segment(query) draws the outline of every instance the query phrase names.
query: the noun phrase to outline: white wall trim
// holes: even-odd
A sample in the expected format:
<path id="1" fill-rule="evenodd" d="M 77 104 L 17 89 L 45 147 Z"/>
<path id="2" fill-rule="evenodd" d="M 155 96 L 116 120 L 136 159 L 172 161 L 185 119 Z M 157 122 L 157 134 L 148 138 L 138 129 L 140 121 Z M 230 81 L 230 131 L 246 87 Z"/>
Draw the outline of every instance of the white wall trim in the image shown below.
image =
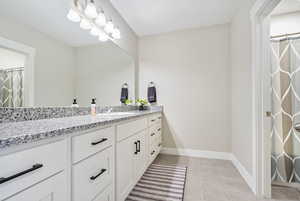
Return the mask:
<path id="1" fill-rule="evenodd" d="M 257 0 L 251 10 L 250 15 L 252 26 L 252 91 L 253 103 L 252 107 L 253 117 L 253 172 L 255 191 L 258 196 L 269 198 L 271 197 L 270 165 L 271 163 L 270 158 L 269 139 L 266 132 L 269 132 L 268 127 L 269 129 L 268 121 L 265 115 L 265 111 L 268 111 L 265 91 L 266 85 L 264 75 L 265 72 L 263 67 L 269 65 L 268 49 L 269 39 L 269 27 L 268 17 L 274 8 L 278 5 L 281 0 Z"/>
<path id="2" fill-rule="evenodd" d="M 21 53 L 26 55 L 25 67 L 24 76 L 24 82 L 25 100 L 25 106 L 28 107 L 33 107 L 34 105 L 34 79 L 34 60 L 36 52 L 37 51 L 33 48 L 28 46 L 2 37 L 0 37 L 0 47 L 1 47 L 13 50 Z"/>
<path id="3" fill-rule="evenodd" d="M 214 159 L 227 160 L 231 161 L 252 191 L 253 191 L 254 194 L 256 192 L 255 185 L 255 179 L 246 169 L 240 162 L 232 153 L 226 152 L 205 151 L 201 150 L 191 149 L 185 149 L 167 148 L 163 147 L 161 151 L 162 154 L 176 155 L 181 156 L 193 157 L 202 158 Z"/>
<path id="4" fill-rule="evenodd" d="M 254 177 L 250 175 L 248 171 L 246 169 L 234 155 L 233 154 L 232 160 L 231 160 L 233 164 L 239 172 L 240 174 L 244 179 L 254 194 L 256 194 L 255 181 Z"/>
<path id="5" fill-rule="evenodd" d="M 183 156 L 193 157 L 206 158 L 213 159 L 228 160 L 232 160 L 233 156 L 231 153 L 225 152 L 206 151 L 191 149 L 185 149 L 167 148 L 162 148 L 161 153 L 164 154 L 174 155 Z"/>

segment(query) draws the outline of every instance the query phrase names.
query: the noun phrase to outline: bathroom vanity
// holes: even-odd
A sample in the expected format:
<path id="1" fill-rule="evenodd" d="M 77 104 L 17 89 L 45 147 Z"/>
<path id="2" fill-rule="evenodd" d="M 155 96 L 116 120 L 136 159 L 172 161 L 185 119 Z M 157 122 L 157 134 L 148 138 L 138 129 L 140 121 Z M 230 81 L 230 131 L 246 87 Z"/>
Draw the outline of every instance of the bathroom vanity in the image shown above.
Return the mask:
<path id="1" fill-rule="evenodd" d="M 0 200 L 15 201 L 104 201 L 124 200 L 147 168 L 160 152 L 162 140 L 161 131 L 162 110 L 151 110 L 147 111 L 133 111 L 129 113 L 105 114 L 76 116 L 52 119 L 48 119 L 0 124 L 0 130 L 6 132 L 0 136 Z"/>

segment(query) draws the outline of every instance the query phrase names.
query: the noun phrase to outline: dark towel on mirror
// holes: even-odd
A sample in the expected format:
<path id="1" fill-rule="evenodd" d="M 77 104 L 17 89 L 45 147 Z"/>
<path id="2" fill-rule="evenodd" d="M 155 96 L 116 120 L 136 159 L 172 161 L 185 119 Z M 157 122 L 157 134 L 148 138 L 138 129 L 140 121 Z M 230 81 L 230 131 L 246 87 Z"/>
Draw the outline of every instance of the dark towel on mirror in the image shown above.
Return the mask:
<path id="1" fill-rule="evenodd" d="M 128 98 L 128 88 L 122 88 L 121 91 L 121 98 L 120 99 L 121 103 L 125 103 Z"/>
<path id="2" fill-rule="evenodd" d="M 150 86 L 152 87 L 148 87 L 148 101 L 149 103 L 153 103 L 157 102 L 156 87 L 154 86 Z"/>

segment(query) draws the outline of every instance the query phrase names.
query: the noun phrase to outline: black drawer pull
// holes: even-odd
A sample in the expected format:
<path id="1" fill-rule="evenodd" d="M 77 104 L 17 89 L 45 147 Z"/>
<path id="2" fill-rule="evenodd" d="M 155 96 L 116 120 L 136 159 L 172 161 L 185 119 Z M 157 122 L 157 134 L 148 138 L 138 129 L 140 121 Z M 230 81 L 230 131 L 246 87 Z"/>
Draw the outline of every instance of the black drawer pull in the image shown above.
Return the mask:
<path id="1" fill-rule="evenodd" d="M 94 146 L 104 142 L 108 140 L 107 138 L 104 138 L 96 142 L 93 142 L 90 144 Z"/>
<path id="2" fill-rule="evenodd" d="M 0 184 L 2 184 L 9 181 L 21 176 L 34 171 L 43 167 L 43 165 L 41 164 L 36 164 L 32 166 L 32 168 L 26 170 L 11 176 L 5 178 L 3 177 L 0 178 Z"/>
<path id="3" fill-rule="evenodd" d="M 108 171 L 106 169 L 102 169 L 101 172 L 94 176 L 90 177 L 90 180 L 95 180 L 105 172 Z"/>
<path id="4" fill-rule="evenodd" d="M 138 142 L 136 142 L 138 141 L 134 142 L 135 146 L 135 150 L 134 154 L 138 154 Z"/>
<path id="5" fill-rule="evenodd" d="M 161 128 L 158 128 L 158 131 L 161 131 Z"/>
<path id="6" fill-rule="evenodd" d="M 156 119 L 152 119 L 151 122 L 154 122 L 155 120 Z"/>
<path id="7" fill-rule="evenodd" d="M 137 152 L 141 152 L 141 146 L 140 148 L 141 144 L 140 146 L 140 140 L 137 141 L 138 147 L 138 148 Z"/>
<path id="8" fill-rule="evenodd" d="M 158 147 L 161 147 L 162 144 L 160 143 L 159 142 Z"/>
<path id="9" fill-rule="evenodd" d="M 151 133 L 151 137 L 155 136 L 155 133 Z"/>
<path id="10" fill-rule="evenodd" d="M 154 149 L 151 153 L 152 156 L 155 152 L 155 151 Z"/>

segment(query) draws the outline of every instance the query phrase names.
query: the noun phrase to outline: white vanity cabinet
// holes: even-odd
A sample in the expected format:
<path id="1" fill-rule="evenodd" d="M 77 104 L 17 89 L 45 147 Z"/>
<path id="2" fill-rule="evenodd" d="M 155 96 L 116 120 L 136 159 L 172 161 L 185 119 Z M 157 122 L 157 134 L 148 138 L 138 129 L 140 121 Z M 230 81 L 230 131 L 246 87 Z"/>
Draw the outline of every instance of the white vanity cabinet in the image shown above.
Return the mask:
<path id="1" fill-rule="evenodd" d="M 108 201 L 124 201 L 130 192 L 160 151 L 162 139 L 161 134 L 161 114 L 156 114 L 140 117 L 133 120 L 123 121 L 103 127 L 97 128 L 60 137 L 59 139 L 51 139 L 47 142 L 36 143 L 33 149 L 29 144 L 21 149 L 12 150 L 0 153 L 0 201 Z"/>
<path id="2" fill-rule="evenodd" d="M 116 187 L 117 201 L 124 201 L 130 192 L 141 177 L 150 163 L 152 163 L 158 154 L 160 150 L 161 142 L 161 114 L 157 115 L 152 115 L 146 118 L 124 124 L 118 125 L 117 130 L 118 140 L 116 146 L 117 153 L 116 164 Z M 150 152 L 154 150 L 156 151 L 154 153 Z"/>
<path id="3" fill-rule="evenodd" d="M 108 127 L 76 136 L 72 138 L 72 201 L 93 201 L 96 197 L 101 196 L 106 196 L 101 194 L 106 188 L 110 188 L 113 184 L 114 166 L 114 157 L 113 144 L 115 137 L 115 127 Z M 113 199 L 112 197 L 109 199 Z"/>
<path id="4" fill-rule="evenodd" d="M 148 134 L 149 142 L 148 156 L 149 158 L 148 165 L 150 165 L 154 160 L 160 152 L 160 151 L 162 147 L 162 129 L 161 114 L 157 114 L 152 116 L 149 118 L 149 136 Z"/>
<path id="5" fill-rule="evenodd" d="M 117 196 L 117 200 L 125 200 L 125 199 L 144 171 L 146 167 L 147 163 L 146 145 L 147 127 L 147 118 L 142 119 L 130 122 L 117 126 L 117 131 L 118 139 L 116 146 L 117 153 L 116 164 L 116 182 Z"/>
<path id="6" fill-rule="evenodd" d="M 67 145 L 65 140 L 64 140 L 53 143 L 9 154 L 8 155 L 0 156 L 0 200 L 4 200 L 11 196 L 10 200 L 18 200 L 31 201 L 48 200 L 42 198 L 47 197 L 48 194 L 52 196 L 51 200 L 57 200 L 66 201 L 66 196 L 62 197 L 57 195 L 66 195 L 65 185 L 66 183 L 65 171 L 67 163 Z M 30 199 L 29 195 L 35 188 L 38 193 Z M 49 189 L 43 189 L 43 186 L 47 186 Z M 63 182 L 54 182 L 59 180 Z M 19 193 L 16 197 L 13 196 Z M 61 199 L 54 199 L 58 197 Z"/>
<path id="7" fill-rule="evenodd" d="M 65 174 L 62 172 L 42 182 L 37 184 L 30 188 L 6 200 L 7 201 L 66 201 L 67 199 L 67 192 L 66 187 L 67 187 Z"/>

